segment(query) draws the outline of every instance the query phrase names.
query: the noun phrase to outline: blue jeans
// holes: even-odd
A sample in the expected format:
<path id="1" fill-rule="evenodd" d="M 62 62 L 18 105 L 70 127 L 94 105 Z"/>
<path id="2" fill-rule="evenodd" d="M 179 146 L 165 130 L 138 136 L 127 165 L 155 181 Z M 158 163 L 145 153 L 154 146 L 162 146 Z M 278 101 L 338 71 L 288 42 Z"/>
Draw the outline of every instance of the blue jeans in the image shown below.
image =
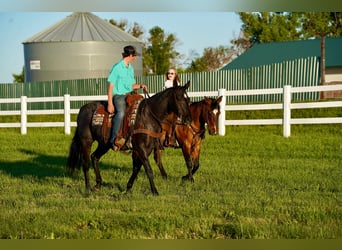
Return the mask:
<path id="1" fill-rule="evenodd" d="M 113 102 L 115 109 L 115 114 L 112 119 L 111 137 L 109 141 L 110 141 L 111 144 L 113 144 L 120 128 L 125 115 L 126 109 L 126 100 L 125 102 L 126 95 L 114 95 L 113 98 Z"/>

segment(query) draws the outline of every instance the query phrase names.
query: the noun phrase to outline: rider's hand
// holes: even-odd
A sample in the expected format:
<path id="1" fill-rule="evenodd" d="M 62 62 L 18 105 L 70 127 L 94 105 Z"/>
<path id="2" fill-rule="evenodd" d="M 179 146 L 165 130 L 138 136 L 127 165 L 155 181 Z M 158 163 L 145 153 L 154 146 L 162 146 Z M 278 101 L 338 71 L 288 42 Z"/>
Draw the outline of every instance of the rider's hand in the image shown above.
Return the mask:
<path id="1" fill-rule="evenodd" d="M 107 111 L 110 113 L 114 113 L 114 106 L 115 105 L 111 104 L 108 103 Z"/>

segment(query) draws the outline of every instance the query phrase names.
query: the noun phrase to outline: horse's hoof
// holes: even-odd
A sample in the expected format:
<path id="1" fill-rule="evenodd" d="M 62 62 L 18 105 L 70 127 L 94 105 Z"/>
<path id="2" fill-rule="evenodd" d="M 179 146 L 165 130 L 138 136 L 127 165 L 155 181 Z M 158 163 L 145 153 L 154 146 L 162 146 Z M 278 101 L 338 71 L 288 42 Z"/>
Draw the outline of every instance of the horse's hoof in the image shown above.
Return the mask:
<path id="1" fill-rule="evenodd" d="M 93 192 L 97 192 L 101 190 L 101 185 L 96 185 L 90 190 Z"/>
<path id="2" fill-rule="evenodd" d="M 85 197 L 89 197 L 90 196 L 92 192 L 91 188 L 86 188 L 85 191 L 84 195 Z"/>
<path id="3" fill-rule="evenodd" d="M 194 182 L 194 178 L 187 175 L 182 177 L 182 181 L 189 181 L 193 183 Z"/>

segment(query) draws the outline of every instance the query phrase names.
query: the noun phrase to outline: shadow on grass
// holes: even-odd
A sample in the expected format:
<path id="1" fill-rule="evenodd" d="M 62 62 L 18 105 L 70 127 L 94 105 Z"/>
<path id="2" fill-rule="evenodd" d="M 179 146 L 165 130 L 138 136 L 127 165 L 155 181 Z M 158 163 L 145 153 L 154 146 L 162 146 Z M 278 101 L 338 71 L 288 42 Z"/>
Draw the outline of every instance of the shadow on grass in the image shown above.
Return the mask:
<path id="1" fill-rule="evenodd" d="M 48 177 L 62 177 L 67 176 L 67 169 L 66 165 L 67 161 L 67 157 L 63 157 L 44 154 L 30 150 L 22 149 L 18 149 L 19 152 L 26 155 L 30 155 L 30 159 L 22 161 L 4 161 L 0 159 L 0 171 L 9 175 L 15 177 L 19 178 L 27 176 L 33 176 L 42 179 Z M 99 165 L 100 171 L 105 170 L 109 170 L 125 172 L 131 172 L 130 168 L 119 166 L 114 165 L 104 164 L 100 162 Z M 93 167 L 90 161 L 90 167 L 89 171 L 93 171 Z"/>

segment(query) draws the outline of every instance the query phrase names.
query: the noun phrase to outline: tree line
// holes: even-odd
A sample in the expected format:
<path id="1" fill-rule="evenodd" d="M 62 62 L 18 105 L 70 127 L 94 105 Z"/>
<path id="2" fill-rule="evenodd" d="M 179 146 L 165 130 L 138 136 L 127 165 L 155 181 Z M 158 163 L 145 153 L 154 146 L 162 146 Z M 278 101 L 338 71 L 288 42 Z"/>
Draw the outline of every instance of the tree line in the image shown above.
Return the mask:
<path id="1" fill-rule="evenodd" d="M 176 50 L 176 46 L 179 41 L 175 34 L 165 32 L 161 27 L 157 26 L 151 28 L 146 37 L 143 26 L 135 22 L 133 24 L 125 20 L 118 20 L 110 19 L 109 22 L 144 42 L 143 47 L 143 73 L 146 75 L 151 74 L 158 75 L 163 74 L 171 67 L 175 67 L 180 72 L 198 72 L 218 70 L 236 57 L 243 53 L 254 45 L 260 43 L 300 40 L 319 38 L 321 39 L 321 68 L 324 69 L 325 47 L 325 37 L 342 36 L 342 12 L 238 12 L 242 25 L 239 36 L 229 41 L 227 40 L 227 45 L 221 45 L 217 47 L 209 47 L 204 49 L 200 55 L 194 50 L 190 59 L 187 58 Z M 24 69 L 19 75 L 13 74 L 14 82 L 24 82 Z"/>
<path id="2" fill-rule="evenodd" d="M 227 42 L 228 45 L 222 45 L 218 47 L 209 47 L 204 49 L 201 56 L 194 52 L 194 56 L 187 67 L 183 68 L 184 64 L 184 55 L 182 55 L 175 49 L 178 39 L 174 34 L 167 34 L 161 27 L 156 26 L 149 30 L 148 36 L 144 43 L 143 51 L 144 57 L 143 61 L 144 67 L 144 74 L 164 74 L 169 67 L 175 67 L 181 72 L 211 71 L 219 69 L 237 56 L 238 56 L 256 44 L 261 43 L 300 40 L 316 38 L 322 38 L 342 35 L 342 12 L 239 12 L 238 14 L 243 24 L 242 25 L 239 37 L 233 39 Z M 143 27 L 136 23 L 130 25 L 127 20 L 116 21 L 112 19 L 109 22 L 125 31 L 142 40 L 144 34 Z"/>

